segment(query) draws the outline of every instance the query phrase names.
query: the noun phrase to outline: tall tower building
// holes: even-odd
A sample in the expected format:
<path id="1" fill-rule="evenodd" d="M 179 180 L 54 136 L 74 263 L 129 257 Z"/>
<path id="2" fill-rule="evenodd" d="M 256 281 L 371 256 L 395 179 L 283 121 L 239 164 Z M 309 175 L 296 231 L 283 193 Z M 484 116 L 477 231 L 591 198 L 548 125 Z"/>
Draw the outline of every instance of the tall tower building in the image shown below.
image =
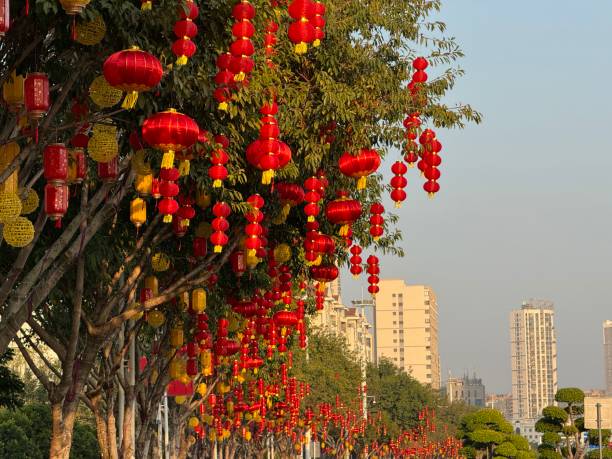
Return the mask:
<path id="1" fill-rule="evenodd" d="M 386 358 L 424 384 L 428 384 L 435 389 L 440 389 L 440 363 L 438 347 L 438 307 L 435 293 L 430 287 L 422 285 L 406 285 L 403 280 L 393 279 L 386 279 L 379 282 L 380 291 L 376 296 L 375 303 L 376 353 L 377 359 Z"/>
<path id="2" fill-rule="evenodd" d="M 539 300 L 524 301 L 521 309 L 512 311 L 510 317 L 510 330 L 512 377 L 512 389 L 513 419 L 522 421 L 538 419 L 541 415 L 542 409 L 554 403 L 554 396 L 557 390 L 557 357 L 553 303 L 549 301 Z"/>
<path id="3" fill-rule="evenodd" d="M 612 320 L 606 320 L 603 324 L 603 332 L 604 352 L 605 366 L 604 364 L 605 373 L 605 377 L 606 389 L 607 395 L 612 396 Z"/>

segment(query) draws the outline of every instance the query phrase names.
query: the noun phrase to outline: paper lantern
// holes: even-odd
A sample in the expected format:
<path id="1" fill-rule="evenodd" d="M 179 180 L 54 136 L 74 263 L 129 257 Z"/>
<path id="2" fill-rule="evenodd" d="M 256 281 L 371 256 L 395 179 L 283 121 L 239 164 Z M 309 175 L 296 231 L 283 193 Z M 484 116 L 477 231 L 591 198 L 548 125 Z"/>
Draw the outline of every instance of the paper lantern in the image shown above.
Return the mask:
<path id="1" fill-rule="evenodd" d="M 90 2 L 90 0 L 60 0 L 60 3 L 65 11 L 69 15 L 76 15 L 80 14 L 83 10 Z"/>
<path id="2" fill-rule="evenodd" d="M 27 74 L 24 83 L 24 104 L 29 118 L 33 120 L 39 120 L 45 115 L 50 106 L 49 91 L 49 81 L 47 75 L 43 73 L 36 72 Z"/>
<path id="3" fill-rule="evenodd" d="M 130 221 L 138 228 L 146 222 L 146 202 L 141 198 L 136 198 L 131 201 L 130 206 Z"/>
<path id="4" fill-rule="evenodd" d="M 19 216 L 22 210 L 22 203 L 17 193 L 9 191 L 0 191 L 0 222 L 7 222 Z"/>
<path id="5" fill-rule="evenodd" d="M 10 0 L 0 0 L 0 37 L 3 37 L 9 29 L 10 25 Z"/>
<path id="6" fill-rule="evenodd" d="M 315 29 L 310 20 L 314 15 L 314 3 L 310 0 L 294 0 L 289 4 L 288 11 L 293 20 L 288 29 L 288 37 L 295 45 L 294 50 L 296 54 L 303 54 L 307 52 L 308 48 L 308 44 L 313 42 L 315 38 Z"/>
<path id="7" fill-rule="evenodd" d="M 68 210 L 69 194 L 69 188 L 65 185 L 46 184 L 44 190 L 44 209 L 50 220 L 59 222 Z"/>
<path id="8" fill-rule="evenodd" d="M 372 149 L 361 149 L 357 155 L 351 155 L 350 153 L 346 152 L 341 156 L 338 162 L 340 171 L 346 176 L 358 179 L 357 182 L 357 189 L 360 190 L 366 188 L 366 177 L 376 171 L 380 165 L 381 161 L 380 157 L 377 151 Z"/>
<path id="9" fill-rule="evenodd" d="M 45 147 L 43 153 L 43 162 L 44 178 L 51 184 L 61 184 L 65 183 L 68 177 L 68 152 L 66 146 L 62 143 L 58 143 L 56 144 L 50 144 Z"/>
<path id="10" fill-rule="evenodd" d="M 275 247 L 273 252 L 274 258 L 277 263 L 282 264 L 287 262 L 291 259 L 292 253 L 291 249 L 289 245 L 284 243 L 282 243 Z"/>
<path id="11" fill-rule="evenodd" d="M 89 139 L 88 148 L 89 157 L 97 162 L 109 162 L 119 154 L 119 147 L 116 136 L 116 131 L 113 126 L 113 129 L 95 132 L 93 136 Z"/>
<path id="12" fill-rule="evenodd" d="M 163 313 L 162 312 L 157 310 L 153 310 L 153 311 L 148 312 L 146 320 L 149 325 L 154 328 L 158 328 L 163 325 L 165 321 L 165 317 Z"/>
<path id="13" fill-rule="evenodd" d="M 18 217 L 9 221 L 4 224 L 3 236 L 8 245 L 19 248 L 24 247 L 31 243 L 34 237 L 35 233 L 34 227 L 31 221 L 24 217 Z"/>
<path id="14" fill-rule="evenodd" d="M 134 181 L 134 185 L 135 189 L 139 195 L 144 196 L 148 196 L 152 194 L 153 175 L 151 174 L 143 175 L 137 174 Z"/>
<path id="15" fill-rule="evenodd" d="M 113 87 L 119 89 L 128 93 L 122 105 L 123 108 L 130 109 L 134 107 L 138 97 L 138 93 L 150 90 L 157 86 L 161 80 L 163 74 L 163 70 L 160 61 L 153 55 L 141 50 L 137 46 L 132 48 L 114 53 L 107 58 L 103 66 L 104 75 L 109 84 Z"/>
<path id="16" fill-rule="evenodd" d="M 113 182 L 117 180 L 119 172 L 118 156 L 116 156 L 108 162 L 97 162 L 97 169 L 98 175 L 101 180 L 105 182 Z"/>
<path id="17" fill-rule="evenodd" d="M 16 74 L 16 71 L 13 71 L 8 79 L 3 83 L 3 98 L 11 111 L 18 112 L 24 104 L 24 77 Z M 8 5 L 8 0 L 0 0 L 0 22 L 2 19 L 2 5 L 5 1 Z"/>
<path id="18" fill-rule="evenodd" d="M 96 15 L 95 18 L 89 21 L 85 21 L 79 22 L 76 26 L 76 41 L 81 44 L 88 46 L 92 46 L 101 42 L 106 33 L 106 25 L 101 15 Z"/>
<path id="19" fill-rule="evenodd" d="M 339 236 L 347 236 L 351 224 L 355 222 L 361 215 L 362 211 L 361 204 L 356 200 L 348 197 L 346 192 L 339 192 L 339 197 L 335 200 L 328 203 L 326 207 L 326 217 L 331 223 L 341 225 L 339 232 Z"/>
<path id="20" fill-rule="evenodd" d="M 217 202 L 213 207 L 212 211 L 215 216 L 212 223 L 212 227 L 214 231 L 210 236 L 210 240 L 213 245 L 213 249 L 215 253 L 220 253 L 225 245 L 228 243 L 229 239 L 225 232 L 229 227 L 229 223 L 227 219 L 231 212 L 230 206 L 224 202 Z"/>
<path id="21" fill-rule="evenodd" d="M 20 195 L 23 196 L 22 202 L 22 206 L 21 215 L 27 215 L 31 213 L 38 208 L 39 204 L 39 197 L 36 191 L 32 189 L 27 190 L 20 190 Z"/>
<path id="22" fill-rule="evenodd" d="M 86 176 L 87 169 L 87 165 L 84 150 L 81 148 L 74 148 L 69 150 L 68 159 L 68 184 L 82 183 Z"/>
<path id="23" fill-rule="evenodd" d="M 89 96 L 95 104 L 102 108 L 108 108 L 113 106 L 120 102 L 123 95 L 122 91 L 111 86 L 107 81 L 103 74 L 94 79 L 89 88 Z"/>
<path id="24" fill-rule="evenodd" d="M 162 252 L 157 252 L 152 256 L 151 260 L 151 264 L 154 271 L 159 272 L 163 272 L 168 270 L 170 266 L 170 259 L 167 255 Z"/>
<path id="25" fill-rule="evenodd" d="M 188 116 L 178 112 L 174 108 L 169 110 L 155 114 L 145 120 L 142 126 L 142 134 L 143 138 L 148 144 L 157 149 L 164 151 L 161 166 L 163 168 L 172 168 L 174 163 L 174 152 L 189 148 L 195 144 L 198 139 L 199 133 L 199 128 L 196 122 Z"/>

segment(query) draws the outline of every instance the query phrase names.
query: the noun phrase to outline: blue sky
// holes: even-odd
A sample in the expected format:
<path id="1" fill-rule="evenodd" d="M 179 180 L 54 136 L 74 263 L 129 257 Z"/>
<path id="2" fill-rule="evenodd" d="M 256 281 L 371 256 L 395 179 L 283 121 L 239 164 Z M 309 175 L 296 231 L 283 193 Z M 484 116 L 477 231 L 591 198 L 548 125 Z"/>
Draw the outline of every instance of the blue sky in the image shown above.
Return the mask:
<path id="1" fill-rule="evenodd" d="M 382 257 L 382 277 L 396 277 L 399 271 L 408 283 L 427 283 L 437 291 L 440 308 L 440 347 L 444 378 L 449 368 L 455 374 L 476 371 L 484 380 L 488 391 L 503 392 L 511 389 L 508 326 L 508 313 L 530 297 L 550 299 L 555 302 L 560 386 L 603 387 L 602 320 L 612 318 L 612 136 L 612 99 L 609 82 L 612 75 L 610 32 L 612 0 L 556 1 L 446 0 L 439 18 L 448 24 L 447 34 L 455 37 L 467 56 L 460 63 L 466 74 L 446 100 L 449 105 L 467 101 L 484 114 L 484 123 L 458 131 L 438 131 L 438 137 L 444 145 L 440 195 L 430 201 L 421 189 L 422 181 L 416 170 L 409 170 L 408 199 L 400 211 L 406 258 Z M 361 295 L 362 284 L 343 274 L 343 297 L 347 300 Z M 436 68 L 427 71 L 434 78 Z"/>

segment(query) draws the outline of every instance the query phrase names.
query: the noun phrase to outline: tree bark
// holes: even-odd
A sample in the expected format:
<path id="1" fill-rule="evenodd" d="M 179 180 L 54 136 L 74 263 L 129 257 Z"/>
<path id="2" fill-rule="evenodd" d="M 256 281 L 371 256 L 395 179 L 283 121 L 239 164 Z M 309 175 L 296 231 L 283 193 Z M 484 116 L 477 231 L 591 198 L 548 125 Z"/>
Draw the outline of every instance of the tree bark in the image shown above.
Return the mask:
<path id="1" fill-rule="evenodd" d="M 109 444 L 108 442 L 109 438 L 107 426 L 106 422 L 101 412 L 100 401 L 100 396 L 98 395 L 92 399 L 93 411 L 95 419 L 96 427 L 97 437 L 102 459 L 110 459 L 110 455 Z"/>
<path id="2" fill-rule="evenodd" d="M 50 446 L 50 451 L 49 455 L 50 459 L 69 459 L 72 442 L 73 430 L 78 403 L 71 402 L 62 408 L 62 403 L 56 403 L 52 404 L 52 434 Z"/>

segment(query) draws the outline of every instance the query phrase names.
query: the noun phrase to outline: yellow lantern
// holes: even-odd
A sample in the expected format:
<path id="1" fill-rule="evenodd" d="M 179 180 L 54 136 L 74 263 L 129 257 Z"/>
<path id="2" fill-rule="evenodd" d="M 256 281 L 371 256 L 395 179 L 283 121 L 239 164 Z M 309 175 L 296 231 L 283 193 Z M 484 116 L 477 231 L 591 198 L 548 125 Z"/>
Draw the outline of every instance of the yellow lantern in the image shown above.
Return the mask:
<path id="1" fill-rule="evenodd" d="M 0 146 L 0 172 L 4 171 L 10 165 L 20 152 L 20 148 L 18 144 L 13 142 Z M 19 168 L 16 168 L 4 182 L 0 184 L 0 191 L 5 191 L 15 193 L 18 191 L 18 182 Z"/>
<path id="2" fill-rule="evenodd" d="M 291 259 L 292 254 L 291 249 L 289 245 L 285 243 L 282 243 L 275 247 L 273 254 L 274 254 L 274 258 L 277 263 L 281 264 L 285 263 Z"/>
<path id="3" fill-rule="evenodd" d="M 130 206 L 130 221 L 138 228 L 143 225 L 146 221 L 146 202 L 141 198 L 136 198 L 131 201 Z"/>
<path id="4" fill-rule="evenodd" d="M 89 4 L 90 0 L 59 0 L 63 8 L 68 15 L 75 15 L 80 14 L 85 7 Z"/>
<path id="5" fill-rule="evenodd" d="M 144 196 L 149 196 L 152 191 L 153 175 L 151 174 L 143 175 L 137 174 L 134 182 L 134 186 L 139 195 Z"/>
<path id="6" fill-rule="evenodd" d="M 165 317 L 163 313 L 162 312 L 157 310 L 152 310 L 154 311 L 150 311 L 147 315 L 147 322 L 151 327 L 156 328 L 157 328 L 163 325 L 165 321 Z"/>
<path id="7" fill-rule="evenodd" d="M 96 45 L 104 38 L 106 31 L 106 25 L 101 15 L 97 15 L 93 20 L 79 22 L 76 26 L 76 41 L 81 44 L 88 46 Z"/>
<path id="8" fill-rule="evenodd" d="M 192 310 L 198 313 L 202 312 L 206 309 L 207 299 L 205 290 L 202 288 L 197 288 L 192 291 Z"/>
<path id="9" fill-rule="evenodd" d="M 203 397 L 206 395 L 207 391 L 207 385 L 204 383 L 200 383 L 197 387 L 197 393 Z"/>
<path id="10" fill-rule="evenodd" d="M 174 397 L 174 400 L 176 404 L 181 405 L 185 403 L 186 401 L 186 397 L 184 396 L 179 395 Z"/>
<path id="11" fill-rule="evenodd" d="M 170 378 L 174 380 L 178 380 L 181 376 L 182 375 L 181 370 L 181 363 L 180 358 L 175 356 L 170 360 L 169 367 L 169 374 Z"/>
<path id="12" fill-rule="evenodd" d="M 6 222 L 14 219 L 19 216 L 22 210 L 22 205 L 21 200 L 16 192 L 6 191 L 0 191 L 0 222 Z"/>
<path id="13" fill-rule="evenodd" d="M 146 277 L 144 282 L 145 288 L 150 289 L 153 295 L 153 296 L 157 296 L 159 292 L 159 284 L 158 279 L 155 275 L 151 275 Z"/>
<path id="14" fill-rule="evenodd" d="M 90 97 L 95 104 L 102 108 L 109 108 L 119 103 L 123 96 L 123 92 L 109 85 L 104 76 L 100 75 L 94 79 L 90 86 L 89 91 Z"/>
<path id="15" fill-rule="evenodd" d="M 256 267 L 261 261 L 261 259 L 256 256 L 257 255 L 251 253 L 247 253 L 246 260 L 246 265 L 248 269 L 252 269 Z"/>
<path id="16" fill-rule="evenodd" d="M 202 209 L 205 209 L 210 206 L 211 202 L 211 196 L 202 190 L 198 190 L 196 193 L 196 205 Z"/>
<path id="17" fill-rule="evenodd" d="M 16 74 L 15 69 L 9 78 L 5 82 L 3 86 L 3 98 L 11 110 L 17 113 L 24 103 L 24 77 Z"/>
<path id="18" fill-rule="evenodd" d="M 200 361 L 201 371 L 204 376 L 208 376 L 212 375 L 212 356 L 210 350 L 205 350 L 200 353 Z"/>
<path id="19" fill-rule="evenodd" d="M 38 208 L 39 202 L 39 197 L 35 190 L 31 189 L 27 190 L 23 188 L 19 193 L 22 198 L 22 208 L 21 215 L 27 215 L 31 213 Z"/>
<path id="20" fill-rule="evenodd" d="M 180 348 L 184 342 L 184 335 L 183 326 L 182 322 L 179 322 L 174 325 L 170 331 L 170 345 L 176 348 Z"/>
<path id="21" fill-rule="evenodd" d="M 165 254 L 161 252 L 156 252 L 152 257 L 151 262 L 153 270 L 157 272 L 163 272 L 169 269 L 170 265 L 170 258 Z"/>
<path id="22" fill-rule="evenodd" d="M 32 242 L 35 233 L 33 224 L 26 217 L 18 217 L 5 223 L 3 233 L 4 240 L 11 246 L 20 248 L 26 246 Z"/>
<path id="23" fill-rule="evenodd" d="M 119 152 L 119 148 L 116 136 L 116 132 L 101 131 L 94 134 L 90 139 L 88 143 L 88 152 L 90 157 L 95 161 L 105 163 L 109 162 L 117 156 Z"/>
<path id="24" fill-rule="evenodd" d="M 211 429 L 208 434 L 209 440 L 212 442 L 216 441 L 216 431 L 215 429 Z"/>

